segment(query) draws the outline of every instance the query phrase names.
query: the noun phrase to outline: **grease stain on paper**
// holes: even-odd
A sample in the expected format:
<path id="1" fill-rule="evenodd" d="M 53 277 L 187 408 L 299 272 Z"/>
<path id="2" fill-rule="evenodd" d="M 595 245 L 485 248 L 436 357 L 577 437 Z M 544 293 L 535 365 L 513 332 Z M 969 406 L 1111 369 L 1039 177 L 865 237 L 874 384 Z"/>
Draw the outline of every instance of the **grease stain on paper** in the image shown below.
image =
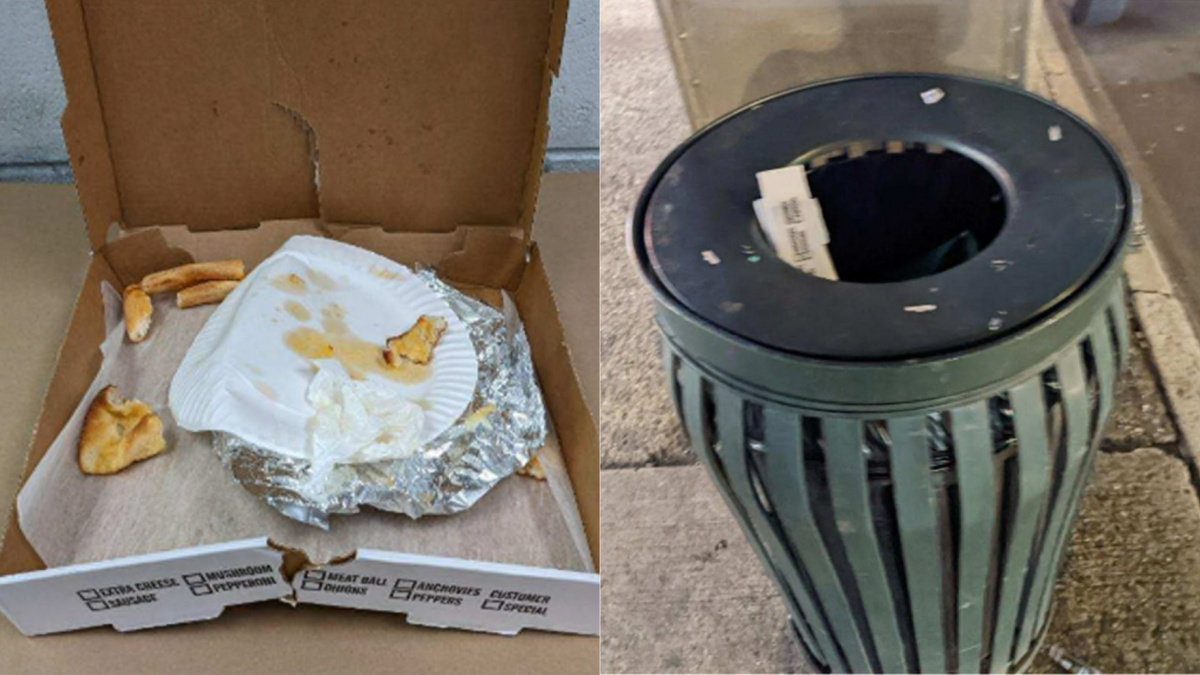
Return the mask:
<path id="1" fill-rule="evenodd" d="M 392 367 L 384 360 L 382 346 L 360 339 L 347 329 L 343 332 L 321 331 L 308 327 L 301 327 L 284 334 L 284 343 L 292 352 L 308 360 L 336 359 L 352 379 L 361 380 L 371 373 L 404 384 L 417 384 L 429 378 L 432 372 L 431 366 L 404 362 Z M 330 327 L 340 327 L 334 324 Z"/>

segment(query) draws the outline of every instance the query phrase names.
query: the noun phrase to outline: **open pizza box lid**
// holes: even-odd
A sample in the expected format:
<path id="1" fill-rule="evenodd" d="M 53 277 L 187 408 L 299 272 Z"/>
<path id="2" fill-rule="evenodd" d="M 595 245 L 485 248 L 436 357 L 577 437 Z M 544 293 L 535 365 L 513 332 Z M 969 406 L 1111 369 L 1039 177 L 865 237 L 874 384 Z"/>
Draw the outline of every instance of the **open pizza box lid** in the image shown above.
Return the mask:
<path id="1" fill-rule="evenodd" d="M 234 3 L 206 0 L 178 4 L 139 0 L 110 3 L 87 0 L 49 0 L 48 9 L 69 102 L 62 122 L 92 247 L 99 251 L 113 222 L 125 228 L 183 224 L 195 232 L 253 227 L 263 221 L 318 217 L 329 223 L 377 225 L 388 231 L 447 232 L 460 225 L 502 225 L 529 230 L 543 162 L 551 81 L 557 70 L 567 10 L 565 0 L 401 2 L 376 1 L 295 3 L 279 0 Z"/>
<path id="2" fill-rule="evenodd" d="M 596 431 L 563 345 L 563 330 L 531 231 L 541 177 L 552 79 L 557 70 L 567 13 L 566 0 L 445 0 L 312 2 L 197 0 L 179 4 L 145 0 L 46 0 L 68 100 L 62 123 L 90 243 L 95 255 L 83 293 L 103 279 L 125 282 L 168 258 L 208 257 L 204 234 L 229 230 L 252 266 L 281 243 L 278 232 L 316 230 L 387 253 L 401 262 L 434 262 L 440 274 L 456 282 L 507 289 L 530 303 L 545 294 L 547 331 L 526 324 L 544 390 L 556 392 L 547 403 L 569 464 L 594 561 L 598 558 L 598 487 Z M 100 359 L 93 340 L 80 354 L 66 348 L 93 335 L 103 313 L 97 298 L 80 297 L 33 445 L 43 451 L 69 412 L 52 410 L 58 390 L 84 390 Z M 503 566 L 360 550 L 353 572 L 363 579 L 387 579 L 389 593 L 397 592 L 400 570 L 438 569 L 438 583 L 483 586 L 485 577 L 523 574 Z M 0 560 L 0 574 L 29 581 L 22 596 L 55 612 L 47 593 L 75 573 L 111 573 L 111 566 L 73 571 L 45 570 L 21 534 L 14 515 Z M 544 579 L 590 608 L 591 620 L 563 616 L 565 632 L 595 635 L 598 630 L 599 577 L 544 570 Z M 113 626 L 129 629 L 215 617 L 233 605 L 280 597 L 279 590 L 246 584 L 243 600 L 206 604 Z M 238 569 L 275 564 L 281 555 L 265 539 L 194 551 L 187 555 L 237 558 Z M 594 659 L 594 639 L 542 633 L 532 640 Z M 175 551 L 125 566 L 150 565 L 162 579 L 178 572 L 186 591 L 192 587 Z M 511 633 L 527 624 L 491 627 L 434 613 L 412 622 Z M 287 579 L 277 579 L 304 604 L 303 572 Z M 311 609 L 293 612 L 297 621 L 337 625 Z M 436 631 L 421 638 L 450 644 L 454 631 Z M 519 650 L 497 646 L 498 666 Z M 75 613 L 88 604 L 81 595 L 70 602 Z M 555 358 L 566 368 L 542 368 Z M 284 557 L 284 576 L 296 567 Z"/>

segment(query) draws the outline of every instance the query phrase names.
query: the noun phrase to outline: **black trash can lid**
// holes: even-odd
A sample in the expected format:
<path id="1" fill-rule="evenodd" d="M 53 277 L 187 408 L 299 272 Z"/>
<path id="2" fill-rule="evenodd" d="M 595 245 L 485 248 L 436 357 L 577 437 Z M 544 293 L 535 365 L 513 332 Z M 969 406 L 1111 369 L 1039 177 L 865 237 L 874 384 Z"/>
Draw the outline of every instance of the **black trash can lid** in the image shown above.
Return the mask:
<path id="1" fill-rule="evenodd" d="M 719 329 L 771 349 L 820 359 L 883 361 L 933 356 L 965 349 L 1007 336 L 1053 313 L 1113 261 L 1130 223 L 1130 185 L 1116 154 L 1092 128 L 1065 110 L 1021 90 L 969 78 L 923 75 L 880 75 L 822 83 L 779 94 L 735 112 L 694 135 L 663 162 L 641 195 L 632 224 L 632 246 L 651 283 L 671 302 Z M 755 174 L 860 142 L 884 149 L 809 170 L 811 188 L 824 209 L 835 263 L 847 280 L 831 281 L 804 274 L 774 255 L 758 227 L 751 203 L 760 196 Z M 887 152 L 885 143 L 906 143 L 906 158 Z M 945 97 L 930 105 L 920 94 L 941 89 Z"/>

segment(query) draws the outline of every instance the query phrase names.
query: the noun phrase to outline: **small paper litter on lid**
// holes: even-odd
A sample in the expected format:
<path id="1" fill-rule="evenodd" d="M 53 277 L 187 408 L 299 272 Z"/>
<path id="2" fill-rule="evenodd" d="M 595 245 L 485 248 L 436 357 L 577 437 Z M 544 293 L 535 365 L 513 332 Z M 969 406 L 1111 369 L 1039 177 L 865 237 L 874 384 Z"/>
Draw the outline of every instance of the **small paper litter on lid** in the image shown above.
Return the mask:
<path id="1" fill-rule="evenodd" d="M 712 250 L 706 250 L 701 253 L 703 259 L 709 264 L 714 266 L 720 264 L 721 260 Z"/>
<path id="2" fill-rule="evenodd" d="M 905 312 L 914 313 L 926 313 L 934 311 L 937 309 L 937 305 L 929 304 L 921 305 L 906 306 L 904 309 Z"/>
<path id="3" fill-rule="evenodd" d="M 1049 140 L 1053 142 L 1059 142 L 1063 137 L 1063 132 L 1061 127 L 1057 125 L 1049 126 L 1048 132 Z"/>
<path id="4" fill-rule="evenodd" d="M 921 97 L 925 104 L 930 105 L 936 104 L 945 98 L 945 92 L 940 88 L 932 88 L 921 93 Z"/>

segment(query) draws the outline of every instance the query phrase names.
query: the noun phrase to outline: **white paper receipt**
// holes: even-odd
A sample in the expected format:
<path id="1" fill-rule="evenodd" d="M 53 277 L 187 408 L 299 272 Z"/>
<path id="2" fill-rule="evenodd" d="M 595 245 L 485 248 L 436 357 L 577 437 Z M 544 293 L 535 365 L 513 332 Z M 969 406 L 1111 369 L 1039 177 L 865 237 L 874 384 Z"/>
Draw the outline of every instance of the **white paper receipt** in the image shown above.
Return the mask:
<path id="1" fill-rule="evenodd" d="M 757 177 L 762 198 L 753 203 L 756 216 L 767 238 L 780 258 L 792 266 L 808 274 L 831 280 L 838 279 L 828 247 L 829 237 L 819 203 L 812 197 L 804 166 L 796 165 L 758 173 Z"/>
<path id="2" fill-rule="evenodd" d="M 217 309 L 194 340 L 170 385 L 169 405 L 180 427 L 192 431 L 222 431 L 285 455 L 311 459 L 316 470 L 337 464 L 405 458 L 457 421 L 473 398 L 479 370 L 466 327 L 443 299 L 404 266 L 360 248 L 317 237 L 294 237 L 255 269 Z M 444 318 L 448 324 L 428 365 L 387 364 L 382 356 L 385 341 L 410 329 L 422 315 Z"/>

